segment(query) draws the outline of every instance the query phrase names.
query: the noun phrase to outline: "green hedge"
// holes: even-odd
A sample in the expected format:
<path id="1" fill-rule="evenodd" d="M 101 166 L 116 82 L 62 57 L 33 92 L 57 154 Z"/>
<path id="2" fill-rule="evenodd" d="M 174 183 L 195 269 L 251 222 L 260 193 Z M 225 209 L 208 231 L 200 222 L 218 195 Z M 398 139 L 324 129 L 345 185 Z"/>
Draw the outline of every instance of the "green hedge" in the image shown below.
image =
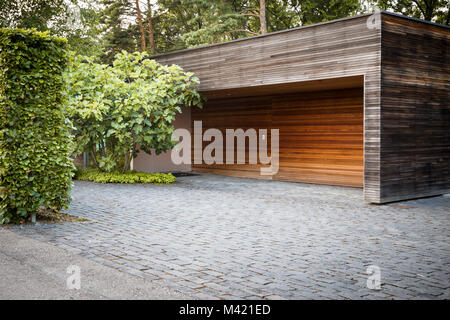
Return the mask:
<path id="1" fill-rule="evenodd" d="M 75 179 L 95 182 L 100 183 L 142 183 L 163 184 L 167 184 L 174 183 L 177 179 L 170 173 L 166 174 L 162 173 L 150 173 L 129 171 L 125 173 L 115 172 L 107 173 L 109 172 L 102 172 L 96 169 L 82 170 L 78 169 L 76 174 Z"/>
<path id="2" fill-rule="evenodd" d="M 70 199 L 71 178 L 73 174 L 73 163 L 69 156 L 71 146 L 70 123 L 64 116 L 65 95 L 63 91 L 65 87 L 62 74 L 67 66 L 67 43 L 65 39 L 34 30 L 8 29 L 1 28 L 0 33 L 0 203 L 0 223 L 20 222 L 25 220 L 42 208 L 57 211 L 68 206 Z"/>

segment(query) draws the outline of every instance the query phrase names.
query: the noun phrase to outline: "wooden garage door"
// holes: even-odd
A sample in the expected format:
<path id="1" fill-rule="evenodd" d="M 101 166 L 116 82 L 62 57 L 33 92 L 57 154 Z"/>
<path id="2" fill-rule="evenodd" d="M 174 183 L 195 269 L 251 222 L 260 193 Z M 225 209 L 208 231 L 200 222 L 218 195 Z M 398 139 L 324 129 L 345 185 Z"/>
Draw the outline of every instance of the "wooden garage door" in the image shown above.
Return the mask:
<path id="1" fill-rule="evenodd" d="M 249 128 L 262 129 L 278 128 L 280 133 L 280 166 L 277 174 L 270 177 L 260 175 L 260 165 L 193 164 L 193 170 L 236 176 L 291 181 L 336 185 L 355 186 L 361 187 L 363 183 L 363 88 L 339 90 L 265 96 L 213 99 L 208 101 L 203 109 L 192 109 L 192 120 L 203 120 L 203 131 L 209 128 L 216 128 L 221 130 L 225 136 L 225 129 Z M 204 141 L 203 148 L 209 143 Z"/>
<path id="2" fill-rule="evenodd" d="M 273 179 L 335 185 L 356 186 L 363 187 L 363 89 L 352 89 L 335 91 L 311 93 L 274 97 L 272 101 L 272 127 L 280 129 L 280 165 L 279 172 Z"/>

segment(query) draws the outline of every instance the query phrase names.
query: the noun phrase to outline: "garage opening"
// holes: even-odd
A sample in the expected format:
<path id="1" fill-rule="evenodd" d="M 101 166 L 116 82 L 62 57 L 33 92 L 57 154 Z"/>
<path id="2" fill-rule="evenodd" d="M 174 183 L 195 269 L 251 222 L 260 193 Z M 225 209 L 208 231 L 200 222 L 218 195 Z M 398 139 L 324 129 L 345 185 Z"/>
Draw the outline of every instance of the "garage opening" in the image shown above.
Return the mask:
<path id="1" fill-rule="evenodd" d="M 279 129 L 279 170 L 274 176 L 260 176 L 260 169 L 264 164 L 219 164 L 207 165 L 203 163 L 192 165 L 193 170 L 234 176 L 322 184 L 362 187 L 364 178 L 363 140 L 364 132 L 364 101 L 363 76 L 350 77 L 282 84 L 204 92 L 208 99 L 203 109 L 192 108 L 192 121 L 202 121 L 203 131 L 212 128 L 219 129 L 225 135 L 225 129 Z M 209 142 L 204 142 L 204 148 Z"/>

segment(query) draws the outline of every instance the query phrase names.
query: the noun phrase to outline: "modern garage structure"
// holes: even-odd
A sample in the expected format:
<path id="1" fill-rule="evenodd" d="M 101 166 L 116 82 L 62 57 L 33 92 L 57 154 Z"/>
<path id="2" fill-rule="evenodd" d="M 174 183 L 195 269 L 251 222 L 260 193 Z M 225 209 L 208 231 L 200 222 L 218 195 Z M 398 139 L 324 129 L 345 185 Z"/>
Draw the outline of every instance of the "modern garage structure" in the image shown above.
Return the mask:
<path id="1" fill-rule="evenodd" d="M 359 187 L 363 187 L 365 200 L 373 204 L 450 193 L 450 27 L 383 12 L 292 29 L 260 36 L 154 56 L 158 62 L 169 65 L 176 64 L 198 76 L 201 83 L 198 89 L 208 98 L 204 108 L 185 109 L 175 122 L 176 127 L 192 128 L 194 120 L 202 120 L 203 130 L 210 128 L 225 129 L 279 129 L 279 170 L 274 176 L 260 176 L 260 164 L 197 164 L 176 166 L 171 163 L 169 154 L 157 156 L 140 155 L 134 162 L 134 169 L 146 171 L 190 170 L 245 177 Z"/>

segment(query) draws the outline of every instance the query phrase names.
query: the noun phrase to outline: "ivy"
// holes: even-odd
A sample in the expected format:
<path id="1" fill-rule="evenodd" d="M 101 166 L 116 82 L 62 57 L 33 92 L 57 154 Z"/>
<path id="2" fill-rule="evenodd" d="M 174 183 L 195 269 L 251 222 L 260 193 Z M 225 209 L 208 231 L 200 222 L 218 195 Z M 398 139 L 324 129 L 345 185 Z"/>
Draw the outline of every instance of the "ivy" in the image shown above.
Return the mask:
<path id="1" fill-rule="evenodd" d="M 0 224 L 24 221 L 39 210 L 44 208 L 57 211 L 68 206 L 70 202 L 71 179 L 74 168 L 70 157 L 71 149 L 71 123 L 65 116 L 65 102 L 63 73 L 67 65 L 67 43 L 65 39 L 49 35 L 47 32 L 39 32 L 32 30 L 1 28 L 0 33 Z"/>

